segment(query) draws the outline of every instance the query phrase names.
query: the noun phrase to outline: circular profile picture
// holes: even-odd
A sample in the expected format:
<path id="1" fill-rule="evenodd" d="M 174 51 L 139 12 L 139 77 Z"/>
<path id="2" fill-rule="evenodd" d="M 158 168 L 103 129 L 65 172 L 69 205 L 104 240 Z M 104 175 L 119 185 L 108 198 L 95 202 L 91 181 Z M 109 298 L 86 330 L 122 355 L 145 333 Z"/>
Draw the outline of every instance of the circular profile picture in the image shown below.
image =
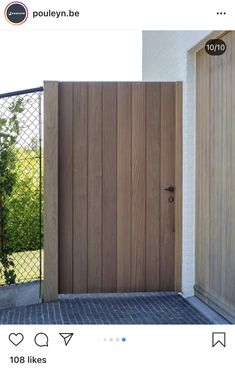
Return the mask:
<path id="1" fill-rule="evenodd" d="M 13 25 L 20 25 L 24 23 L 27 20 L 28 16 L 28 11 L 27 6 L 20 2 L 12 2 L 8 4 L 5 9 L 5 17 L 7 21 Z"/>

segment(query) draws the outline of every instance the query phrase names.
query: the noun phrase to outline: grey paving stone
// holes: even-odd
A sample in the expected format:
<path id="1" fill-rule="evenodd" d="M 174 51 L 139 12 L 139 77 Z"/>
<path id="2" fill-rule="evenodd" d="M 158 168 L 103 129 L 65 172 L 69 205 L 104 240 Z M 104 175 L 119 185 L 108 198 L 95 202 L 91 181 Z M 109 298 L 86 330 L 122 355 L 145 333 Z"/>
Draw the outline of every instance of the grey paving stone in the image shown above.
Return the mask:
<path id="1" fill-rule="evenodd" d="M 95 294 L 82 294 L 74 296 L 63 296 L 56 302 L 45 303 L 0 310 L 0 324 L 212 324 L 213 322 L 208 319 L 179 294 L 172 292 L 157 293 L 139 293 Z"/>

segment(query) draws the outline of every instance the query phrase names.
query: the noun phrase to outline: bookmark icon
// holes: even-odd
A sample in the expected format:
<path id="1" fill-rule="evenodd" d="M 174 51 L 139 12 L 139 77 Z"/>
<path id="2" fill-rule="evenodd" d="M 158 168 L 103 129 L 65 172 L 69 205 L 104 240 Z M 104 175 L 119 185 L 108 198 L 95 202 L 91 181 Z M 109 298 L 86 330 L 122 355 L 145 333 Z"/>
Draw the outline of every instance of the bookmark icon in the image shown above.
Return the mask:
<path id="1" fill-rule="evenodd" d="M 221 346 L 226 347 L 226 333 L 224 332 L 213 332 L 212 335 L 212 347 L 215 347 L 217 345 L 223 345 Z"/>

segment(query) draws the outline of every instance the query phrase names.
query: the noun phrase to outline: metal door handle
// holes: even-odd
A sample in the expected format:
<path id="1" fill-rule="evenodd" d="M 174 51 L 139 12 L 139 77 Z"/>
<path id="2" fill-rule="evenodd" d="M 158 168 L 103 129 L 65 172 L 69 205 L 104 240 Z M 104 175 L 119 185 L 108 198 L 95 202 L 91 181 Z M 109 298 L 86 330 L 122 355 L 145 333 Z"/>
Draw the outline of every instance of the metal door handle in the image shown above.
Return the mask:
<path id="1" fill-rule="evenodd" d="M 174 192 L 175 188 L 174 186 L 169 186 L 169 187 L 164 189 L 165 191 Z"/>

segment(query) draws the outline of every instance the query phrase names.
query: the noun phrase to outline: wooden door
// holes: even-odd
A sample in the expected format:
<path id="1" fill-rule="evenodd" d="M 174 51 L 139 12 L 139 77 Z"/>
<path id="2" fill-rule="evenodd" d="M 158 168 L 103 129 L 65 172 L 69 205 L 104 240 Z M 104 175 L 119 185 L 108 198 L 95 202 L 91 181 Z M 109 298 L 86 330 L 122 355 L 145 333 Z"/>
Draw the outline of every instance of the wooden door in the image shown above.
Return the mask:
<path id="1" fill-rule="evenodd" d="M 73 82 L 58 83 L 58 215 L 59 246 L 58 251 L 58 271 L 59 293 L 86 292 L 162 291 L 181 290 L 181 188 L 182 136 L 181 125 L 182 87 L 181 83 L 125 82 Z M 173 186 L 173 191 L 166 190 Z"/>

